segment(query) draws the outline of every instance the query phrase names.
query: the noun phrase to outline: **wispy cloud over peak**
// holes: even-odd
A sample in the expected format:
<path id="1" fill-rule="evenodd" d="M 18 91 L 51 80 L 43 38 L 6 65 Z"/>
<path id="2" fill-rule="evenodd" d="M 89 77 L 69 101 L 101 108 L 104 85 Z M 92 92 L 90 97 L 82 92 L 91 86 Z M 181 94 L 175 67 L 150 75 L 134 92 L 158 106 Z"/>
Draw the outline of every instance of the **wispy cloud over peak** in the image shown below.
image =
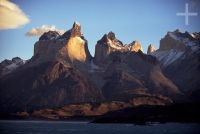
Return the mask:
<path id="1" fill-rule="evenodd" d="M 49 26 L 47 25 L 43 25 L 40 27 L 38 27 L 30 29 L 26 34 L 26 36 L 40 36 L 44 33 L 50 31 L 57 31 L 58 33 L 63 34 L 65 31 L 61 29 L 56 29 L 56 26 L 54 25 Z"/>

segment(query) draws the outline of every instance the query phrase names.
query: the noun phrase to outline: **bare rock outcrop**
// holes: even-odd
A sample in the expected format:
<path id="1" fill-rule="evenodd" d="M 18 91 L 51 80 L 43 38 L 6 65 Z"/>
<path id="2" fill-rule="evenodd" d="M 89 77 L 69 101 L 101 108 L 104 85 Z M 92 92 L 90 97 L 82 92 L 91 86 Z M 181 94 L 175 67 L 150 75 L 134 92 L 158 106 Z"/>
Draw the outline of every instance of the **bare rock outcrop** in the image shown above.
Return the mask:
<path id="1" fill-rule="evenodd" d="M 67 31 L 62 35 L 54 31 L 50 31 L 45 33 L 40 37 L 39 41 L 35 43 L 34 48 L 34 55 L 32 59 L 33 61 L 34 59 L 35 63 L 39 63 L 51 61 L 63 61 L 72 63 L 73 62 L 89 62 L 89 61 L 91 58 L 91 56 L 88 49 L 87 42 L 81 33 L 81 25 L 77 22 L 76 21 L 73 25 L 72 29 L 71 29 Z"/>
<path id="2" fill-rule="evenodd" d="M 147 54 L 150 54 L 156 51 L 156 49 L 153 44 L 150 44 L 148 47 Z"/>
<path id="3" fill-rule="evenodd" d="M 130 44 L 128 45 L 132 47 L 131 48 L 130 50 L 135 52 L 142 51 L 143 51 L 143 49 L 141 43 L 138 41 L 134 41 Z"/>
<path id="4" fill-rule="evenodd" d="M 127 44 L 124 45 L 121 41 L 116 38 L 114 33 L 112 32 L 108 32 L 110 33 L 106 34 L 98 41 L 97 42 L 95 50 L 95 61 L 97 64 L 101 64 L 103 62 L 107 61 L 107 57 L 108 58 L 110 54 L 117 52 L 121 53 L 128 52 L 134 52 L 143 51 L 142 48 L 142 46 L 139 41 L 134 41 L 131 43 L 127 45 Z"/>

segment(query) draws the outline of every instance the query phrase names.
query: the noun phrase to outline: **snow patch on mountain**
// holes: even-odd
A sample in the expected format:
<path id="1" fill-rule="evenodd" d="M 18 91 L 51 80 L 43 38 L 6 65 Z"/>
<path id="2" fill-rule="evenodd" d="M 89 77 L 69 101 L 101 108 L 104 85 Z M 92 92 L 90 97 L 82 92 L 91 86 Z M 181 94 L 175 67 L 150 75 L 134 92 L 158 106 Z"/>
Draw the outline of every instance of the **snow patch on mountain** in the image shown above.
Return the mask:
<path id="1" fill-rule="evenodd" d="M 182 58 L 180 57 L 184 55 L 184 52 L 173 49 L 169 50 L 168 52 L 168 50 L 164 51 L 157 51 L 153 53 L 154 57 L 155 55 L 161 63 L 161 66 L 165 66 L 165 67 L 176 61 L 177 59 Z"/>
<path id="2" fill-rule="evenodd" d="M 26 60 L 22 60 L 21 58 L 17 57 L 16 57 L 11 60 L 5 60 L 0 63 L 0 76 L 3 76 L 10 73 L 22 65 L 24 65 L 26 62 Z"/>
<path id="3" fill-rule="evenodd" d="M 192 33 L 189 34 L 194 38 L 196 38 L 196 36 Z"/>
<path id="4" fill-rule="evenodd" d="M 193 50 L 191 51 L 195 51 L 194 52 L 199 50 L 199 46 L 197 42 L 194 40 L 189 39 L 189 37 L 184 37 L 178 36 L 173 32 L 169 32 L 168 35 L 175 40 L 184 44 L 187 46 L 188 46 Z M 190 33 L 189 34 L 192 38 L 196 38 L 194 34 Z"/>
<path id="5" fill-rule="evenodd" d="M 15 63 L 13 63 L 9 65 L 4 68 L 2 74 L 4 75 L 9 73 L 15 70 L 16 69 L 20 66 L 22 65 Z"/>
<path id="6" fill-rule="evenodd" d="M 114 45 L 113 43 L 109 38 L 108 41 L 109 46 L 115 49 L 120 50 L 123 48 L 119 46 L 118 47 L 115 43 Z"/>
<path id="7" fill-rule="evenodd" d="M 160 63 L 161 67 L 166 67 L 175 62 L 178 60 L 183 60 L 186 55 L 190 55 L 194 53 L 199 53 L 200 47 L 199 33 L 191 33 L 187 32 L 183 33 L 177 30 L 173 32 L 168 32 L 166 36 L 162 39 L 161 40 L 160 44 L 160 48 L 156 51 L 150 54 L 157 57 Z M 162 49 L 161 47 L 162 45 Z"/>
<path id="8" fill-rule="evenodd" d="M 175 40 L 179 40 L 178 41 L 180 40 L 176 35 L 171 32 L 169 32 L 168 35 Z"/>

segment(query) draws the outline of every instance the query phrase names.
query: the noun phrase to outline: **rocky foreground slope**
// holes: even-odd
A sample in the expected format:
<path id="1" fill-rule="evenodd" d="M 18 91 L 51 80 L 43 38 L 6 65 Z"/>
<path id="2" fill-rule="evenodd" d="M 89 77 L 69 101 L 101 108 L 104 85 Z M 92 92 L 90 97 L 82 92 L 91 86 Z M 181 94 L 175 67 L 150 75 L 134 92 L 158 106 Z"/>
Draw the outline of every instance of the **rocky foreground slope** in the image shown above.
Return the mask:
<path id="1" fill-rule="evenodd" d="M 60 118 L 64 117 L 80 115 L 99 115 L 114 110 L 141 105 L 165 105 L 177 102 L 185 101 L 188 97 L 182 88 L 179 84 L 174 84 L 176 82 L 164 67 L 162 61 L 158 56 L 162 49 L 154 52 L 154 47 L 148 52 L 153 55 L 147 55 L 142 52 L 142 47 L 139 41 L 133 41 L 132 43 L 124 45 L 120 40 L 118 40 L 113 32 L 106 34 L 97 42 L 94 57 L 92 57 L 88 49 L 87 41 L 81 32 L 81 25 L 77 22 L 75 22 L 72 28 L 61 35 L 54 31 L 45 32 L 34 45 L 34 54 L 31 59 L 11 70 L 6 72 L 7 64 L 5 66 L 5 60 L 0 64 L 3 69 L 1 67 L 0 86 L 0 113 L 6 114 L 9 113 L 27 113 L 36 116 L 41 116 L 50 109 L 56 113 L 54 109 L 58 109 L 58 114 Z M 160 44 L 165 44 L 165 40 L 163 39 Z M 170 45 L 171 42 L 166 42 Z M 114 108 L 111 107 L 115 104 Z"/>

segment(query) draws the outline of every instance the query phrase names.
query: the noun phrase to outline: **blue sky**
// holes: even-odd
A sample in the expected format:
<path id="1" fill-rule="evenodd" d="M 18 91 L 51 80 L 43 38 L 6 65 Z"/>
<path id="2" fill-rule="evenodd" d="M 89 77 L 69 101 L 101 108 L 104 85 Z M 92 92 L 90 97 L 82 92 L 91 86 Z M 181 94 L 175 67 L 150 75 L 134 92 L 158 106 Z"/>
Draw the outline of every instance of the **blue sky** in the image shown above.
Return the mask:
<path id="1" fill-rule="evenodd" d="M 152 43 L 158 48 L 160 39 L 164 37 L 167 31 L 175 31 L 178 27 L 181 31 L 200 32 L 200 0 L 128 0 L 12 0 L 12 2 L 19 6 L 22 11 L 29 17 L 29 23 L 14 29 L 0 29 L 0 61 L 18 56 L 24 59 L 30 59 L 33 54 L 34 43 L 38 40 L 39 36 L 29 37 L 25 35 L 30 29 L 44 25 L 55 25 L 57 29 L 67 30 L 71 28 L 74 21 L 80 22 L 82 26 L 82 31 L 88 42 L 89 49 L 91 54 L 94 55 L 96 42 L 106 33 L 113 31 L 118 39 L 122 41 L 124 44 L 128 44 L 135 40 L 140 41 L 144 49 L 145 54 L 149 44 Z M 198 16 L 189 17 L 189 25 L 185 25 L 185 18 L 180 16 L 176 16 L 176 13 L 185 11 L 185 3 L 189 3 L 189 12 L 198 12 Z"/>

